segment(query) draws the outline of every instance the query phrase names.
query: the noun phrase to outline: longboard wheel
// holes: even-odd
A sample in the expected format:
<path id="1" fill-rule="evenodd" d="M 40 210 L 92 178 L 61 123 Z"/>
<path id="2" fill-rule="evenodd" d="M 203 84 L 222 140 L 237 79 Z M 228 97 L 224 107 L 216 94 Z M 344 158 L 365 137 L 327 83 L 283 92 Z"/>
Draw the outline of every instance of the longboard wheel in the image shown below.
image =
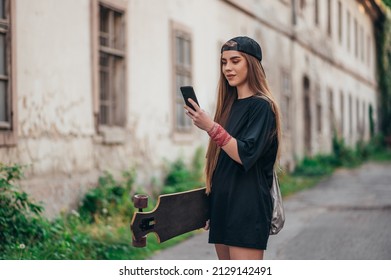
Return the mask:
<path id="1" fill-rule="evenodd" d="M 146 195 L 140 194 L 136 194 L 138 195 L 134 195 L 133 200 L 133 201 L 135 208 L 142 209 L 147 208 L 148 204 L 148 196 Z"/>
<path id="2" fill-rule="evenodd" d="M 133 239 L 132 244 L 134 247 L 143 248 L 141 247 L 146 247 L 146 236 L 144 236 L 139 239 L 140 240 Z"/>

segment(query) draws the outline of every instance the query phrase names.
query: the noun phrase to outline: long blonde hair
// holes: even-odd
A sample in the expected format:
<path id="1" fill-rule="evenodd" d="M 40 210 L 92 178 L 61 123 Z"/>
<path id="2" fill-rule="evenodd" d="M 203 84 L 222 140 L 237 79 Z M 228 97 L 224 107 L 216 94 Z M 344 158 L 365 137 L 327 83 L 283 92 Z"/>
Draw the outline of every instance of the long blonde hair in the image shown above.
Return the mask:
<path id="1" fill-rule="evenodd" d="M 246 58 L 248 69 L 247 80 L 250 89 L 255 95 L 268 100 L 275 115 L 276 125 L 276 129 L 273 133 L 277 138 L 279 144 L 277 152 L 277 162 L 280 157 L 281 144 L 281 127 L 280 110 L 270 90 L 262 67 L 258 59 L 250 55 L 244 53 L 240 53 Z M 231 87 L 222 72 L 222 64 L 220 61 L 220 77 L 218 85 L 218 92 L 216 110 L 214 118 L 214 121 L 225 127 L 233 102 L 237 99 L 237 91 L 236 87 Z M 205 174 L 207 193 L 210 193 L 211 189 L 211 179 L 217 163 L 220 151 L 220 149 L 215 142 L 210 139 L 206 155 L 206 159 Z"/>

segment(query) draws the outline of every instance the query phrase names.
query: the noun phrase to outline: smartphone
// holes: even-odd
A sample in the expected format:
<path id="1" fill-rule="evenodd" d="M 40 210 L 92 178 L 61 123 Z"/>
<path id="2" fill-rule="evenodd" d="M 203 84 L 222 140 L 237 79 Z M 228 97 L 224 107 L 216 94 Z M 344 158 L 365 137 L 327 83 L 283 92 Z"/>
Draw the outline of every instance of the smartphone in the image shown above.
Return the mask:
<path id="1" fill-rule="evenodd" d="M 193 88 L 192 86 L 181 86 L 180 89 L 182 93 L 184 100 L 187 106 L 188 106 L 194 110 L 196 110 L 195 109 L 192 104 L 188 101 L 188 98 L 192 99 L 193 101 L 197 103 L 198 107 L 199 105 L 199 104 Z"/>

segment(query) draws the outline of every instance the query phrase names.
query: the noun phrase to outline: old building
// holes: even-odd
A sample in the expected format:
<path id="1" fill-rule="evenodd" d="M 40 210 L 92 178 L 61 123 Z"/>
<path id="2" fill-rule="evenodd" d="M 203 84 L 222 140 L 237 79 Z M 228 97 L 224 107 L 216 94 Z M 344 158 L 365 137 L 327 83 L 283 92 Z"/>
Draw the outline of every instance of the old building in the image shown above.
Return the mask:
<path id="1" fill-rule="evenodd" d="M 206 146 L 207 135 L 195 129 L 183 113 L 183 101 L 179 93 L 179 85 L 194 85 L 202 107 L 213 115 L 219 71 L 219 51 L 222 43 L 237 35 L 247 35 L 259 40 L 264 52 L 263 64 L 272 90 L 277 97 L 283 113 L 284 135 L 282 166 L 292 169 L 296 161 L 304 156 L 330 152 L 334 130 L 352 146 L 357 140 L 369 140 L 369 108 L 373 108 L 376 119 L 377 97 L 375 33 L 376 22 L 382 12 L 376 1 L 303 0 L 67 0 L 0 0 L 0 162 L 27 164 L 25 186 L 28 192 L 44 202 L 49 216 L 75 206 L 87 189 L 95 184 L 102 170 L 119 171 L 134 167 L 137 171 L 139 184 L 147 187 L 153 178 L 161 178 L 163 160 L 173 161 L 179 157 L 190 159 L 197 147 Z"/>

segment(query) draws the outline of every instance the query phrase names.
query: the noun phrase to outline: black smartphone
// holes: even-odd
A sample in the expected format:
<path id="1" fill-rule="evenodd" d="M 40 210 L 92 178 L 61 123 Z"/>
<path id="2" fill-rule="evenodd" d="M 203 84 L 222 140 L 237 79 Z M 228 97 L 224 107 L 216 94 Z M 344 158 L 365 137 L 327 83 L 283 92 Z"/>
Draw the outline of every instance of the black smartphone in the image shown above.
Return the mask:
<path id="1" fill-rule="evenodd" d="M 198 107 L 199 105 L 199 104 L 193 88 L 192 86 L 181 86 L 180 89 L 182 93 L 184 100 L 187 106 L 188 106 L 194 110 L 196 110 L 195 109 L 192 104 L 188 101 L 188 98 L 192 99 L 193 101 L 197 103 Z"/>

